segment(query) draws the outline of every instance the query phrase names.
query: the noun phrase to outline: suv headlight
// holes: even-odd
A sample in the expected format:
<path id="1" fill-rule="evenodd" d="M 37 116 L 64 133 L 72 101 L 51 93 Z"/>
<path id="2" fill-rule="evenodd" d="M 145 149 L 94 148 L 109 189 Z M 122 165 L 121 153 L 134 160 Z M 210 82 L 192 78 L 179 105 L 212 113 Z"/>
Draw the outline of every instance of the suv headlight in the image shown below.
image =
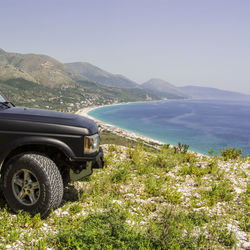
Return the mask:
<path id="1" fill-rule="evenodd" d="M 100 138 L 99 134 L 94 134 L 96 135 L 89 136 L 85 136 L 84 139 L 84 153 L 89 154 L 91 154 L 99 151 L 100 139 Z"/>

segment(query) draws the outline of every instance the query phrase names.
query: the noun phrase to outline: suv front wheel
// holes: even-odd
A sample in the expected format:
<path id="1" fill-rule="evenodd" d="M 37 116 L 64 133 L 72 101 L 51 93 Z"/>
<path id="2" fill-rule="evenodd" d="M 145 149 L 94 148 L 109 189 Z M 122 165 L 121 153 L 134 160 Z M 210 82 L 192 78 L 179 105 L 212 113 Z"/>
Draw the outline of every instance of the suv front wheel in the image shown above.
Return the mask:
<path id="1" fill-rule="evenodd" d="M 40 213 L 41 217 L 46 217 L 52 209 L 56 209 L 60 205 L 63 194 L 63 183 L 61 175 L 55 163 L 46 156 L 34 153 L 25 153 L 11 158 L 3 167 L 1 173 L 2 190 L 9 206 L 16 212 L 19 210 L 23 210 L 33 214 Z"/>

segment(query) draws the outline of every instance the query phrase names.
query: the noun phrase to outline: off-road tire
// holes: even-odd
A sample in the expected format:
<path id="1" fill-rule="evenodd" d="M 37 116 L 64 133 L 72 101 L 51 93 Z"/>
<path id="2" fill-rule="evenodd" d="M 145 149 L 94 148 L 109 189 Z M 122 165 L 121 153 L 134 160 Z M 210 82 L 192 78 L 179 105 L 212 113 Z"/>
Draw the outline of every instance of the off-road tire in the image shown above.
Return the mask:
<path id="1" fill-rule="evenodd" d="M 39 213 L 43 219 L 48 216 L 52 209 L 56 209 L 60 205 L 63 195 L 63 183 L 61 175 L 56 165 L 52 160 L 45 156 L 40 154 L 34 153 L 23 153 L 25 154 L 18 155 L 10 159 L 3 167 L 1 173 L 1 178 L 2 190 L 5 198 L 8 204 L 13 211 L 18 212 L 19 210 L 23 210 L 28 212 L 33 215 Z M 16 190 L 15 184 L 18 174 L 20 173 L 21 178 L 28 172 L 29 177 L 31 183 L 34 179 L 34 186 L 37 185 L 36 193 L 35 198 L 35 204 L 29 196 L 22 195 L 18 196 Z M 21 180 L 21 187 L 25 181 Z M 28 189 L 24 192 L 30 192 Z M 29 198 L 30 200 L 30 204 L 28 204 Z M 19 189 L 24 190 L 24 187 Z M 24 196 L 23 200 L 19 197 L 23 197 Z M 25 180 L 25 176 L 23 179 Z"/>

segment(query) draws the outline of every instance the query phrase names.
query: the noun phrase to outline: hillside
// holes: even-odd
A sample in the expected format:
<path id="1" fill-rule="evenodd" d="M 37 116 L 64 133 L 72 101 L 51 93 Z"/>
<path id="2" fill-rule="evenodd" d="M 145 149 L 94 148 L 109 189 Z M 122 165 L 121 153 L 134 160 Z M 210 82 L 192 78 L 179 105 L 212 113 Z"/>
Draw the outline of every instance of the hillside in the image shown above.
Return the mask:
<path id="1" fill-rule="evenodd" d="M 162 98 L 175 99 L 181 99 L 188 98 L 189 96 L 185 94 L 185 93 L 175 86 L 171 84 L 166 81 L 159 79 L 150 79 L 150 80 L 146 82 L 141 85 L 142 88 L 150 91 Z"/>
<path id="2" fill-rule="evenodd" d="M 194 99 L 209 99 L 228 100 L 250 100 L 250 95 L 243 95 L 245 94 L 235 92 L 222 90 L 214 88 L 205 87 L 193 86 L 186 86 L 178 88 L 181 90 L 181 91 Z"/>
<path id="3" fill-rule="evenodd" d="M 133 88 L 119 88 L 105 86 L 73 72 L 69 67 L 48 56 L 44 55 L 29 54 L 9 53 L 0 48 L 0 91 L 7 95 L 9 99 L 17 105 L 40 108 L 46 108 L 64 111 L 77 111 L 79 108 L 97 105 L 111 104 L 119 102 L 127 102 L 151 100 L 159 99 L 159 97 L 147 91 L 138 88 L 132 84 Z"/>
<path id="4" fill-rule="evenodd" d="M 131 80 L 121 75 L 115 74 L 110 73 L 99 68 L 89 63 L 83 62 L 77 62 L 73 63 L 66 63 L 65 65 L 67 66 L 75 73 L 90 80 L 97 82 L 104 85 L 113 87 L 122 88 L 134 88 L 138 87 L 138 84 Z"/>
<path id="5" fill-rule="evenodd" d="M 22 106 L 38 108 L 43 108 L 70 112 L 79 110 L 81 108 L 90 106 L 110 104 L 124 102 L 128 102 L 148 100 L 154 100 L 158 98 L 146 92 L 138 89 L 121 89 L 108 87 L 86 80 L 79 81 L 70 87 L 59 87 L 61 86 L 50 87 L 20 78 L 16 79 L 0 80 L 0 90 L 7 96 L 9 100 L 13 102 L 18 106 Z"/>
<path id="6" fill-rule="evenodd" d="M 111 104 L 120 102 L 144 101 L 166 99 L 185 99 L 189 98 L 196 99 L 244 100 L 250 100 L 250 96 L 238 93 L 211 88 L 198 87 L 194 86 L 177 87 L 161 79 L 152 79 L 140 85 L 123 76 L 110 73 L 88 63 L 72 63 L 64 64 L 50 57 L 45 55 L 10 53 L 0 49 L 0 91 L 8 95 L 10 99 L 18 105 L 25 105 L 31 107 L 47 108 L 68 111 L 75 111 L 80 108 L 95 105 Z"/>
<path id="7" fill-rule="evenodd" d="M 76 75 L 67 67 L 53 58 L 45 55 L 29 54 L 10 53 L 0 50 L 0 80 L 6 80 L 18 78 L 22 78 L 26 80 L 34 82 L 47 86 L 53 87 L 60 86 L 64 86 L 66 87 L 71 86 L 78 80 L 83 80 L 84 78 Z"/>
<path id="8" fill-rule="evenodd" d="M 127 146 L 103 145 L 105 156 L 105 169 L 95 170 L 93 175 L 82 181 L 73 182 L 65 189 L 64 199 L 61 207 L 53 212 L 47 219 L 41 220 L 38 215 L 33 218 L 23 212 L 14 216 L 6 207 L 0 192 L 0 248 L 17 249 L 31 248 L 44 249 L 50 248 L 55 249 L 229 249 L 233 248 L 246 249 L 250 246 L 247 234 L 249 229 L 248 204 L 249 189 L 248 178 L 249 158 L 232 160 L 215 157 L 207 157 L 189 152 L 179 151 L 166 145 L 159 150 L 137 144 L 125 141 L 121 137 L 108 134 L 104 130 L 100 136 L 105 143 L 111 137 L 113 143 L 125 143 Z"/>

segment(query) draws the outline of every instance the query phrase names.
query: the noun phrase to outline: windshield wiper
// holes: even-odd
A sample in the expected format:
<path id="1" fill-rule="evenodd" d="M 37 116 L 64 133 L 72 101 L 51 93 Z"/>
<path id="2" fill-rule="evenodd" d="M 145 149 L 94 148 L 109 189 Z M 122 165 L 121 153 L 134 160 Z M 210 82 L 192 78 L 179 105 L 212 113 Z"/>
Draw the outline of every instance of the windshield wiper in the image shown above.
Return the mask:
<path id="1" fill-rule="evenodd" d="M 1 103 L 3 103 L 3 104 L 8 106 L 9 107 L 14 107 L 15 106 L 12 102 L 6 101 Z"/>
<path id="2" fill-rule="evenodd" d="M 6 104 L 12 106 L 10 107 L 15 107 L 15 106 L 12 102 L 6 101 L 5 102 Z"/>
<path id="3" fill-rule="evenodd" d="M 6 102 L 8 101 L 4 102 L 0 102 L 0 107 L 2 108 L 7 107 L 5 108 L 10 108 L 14 106 L 11 102 Z"/>

